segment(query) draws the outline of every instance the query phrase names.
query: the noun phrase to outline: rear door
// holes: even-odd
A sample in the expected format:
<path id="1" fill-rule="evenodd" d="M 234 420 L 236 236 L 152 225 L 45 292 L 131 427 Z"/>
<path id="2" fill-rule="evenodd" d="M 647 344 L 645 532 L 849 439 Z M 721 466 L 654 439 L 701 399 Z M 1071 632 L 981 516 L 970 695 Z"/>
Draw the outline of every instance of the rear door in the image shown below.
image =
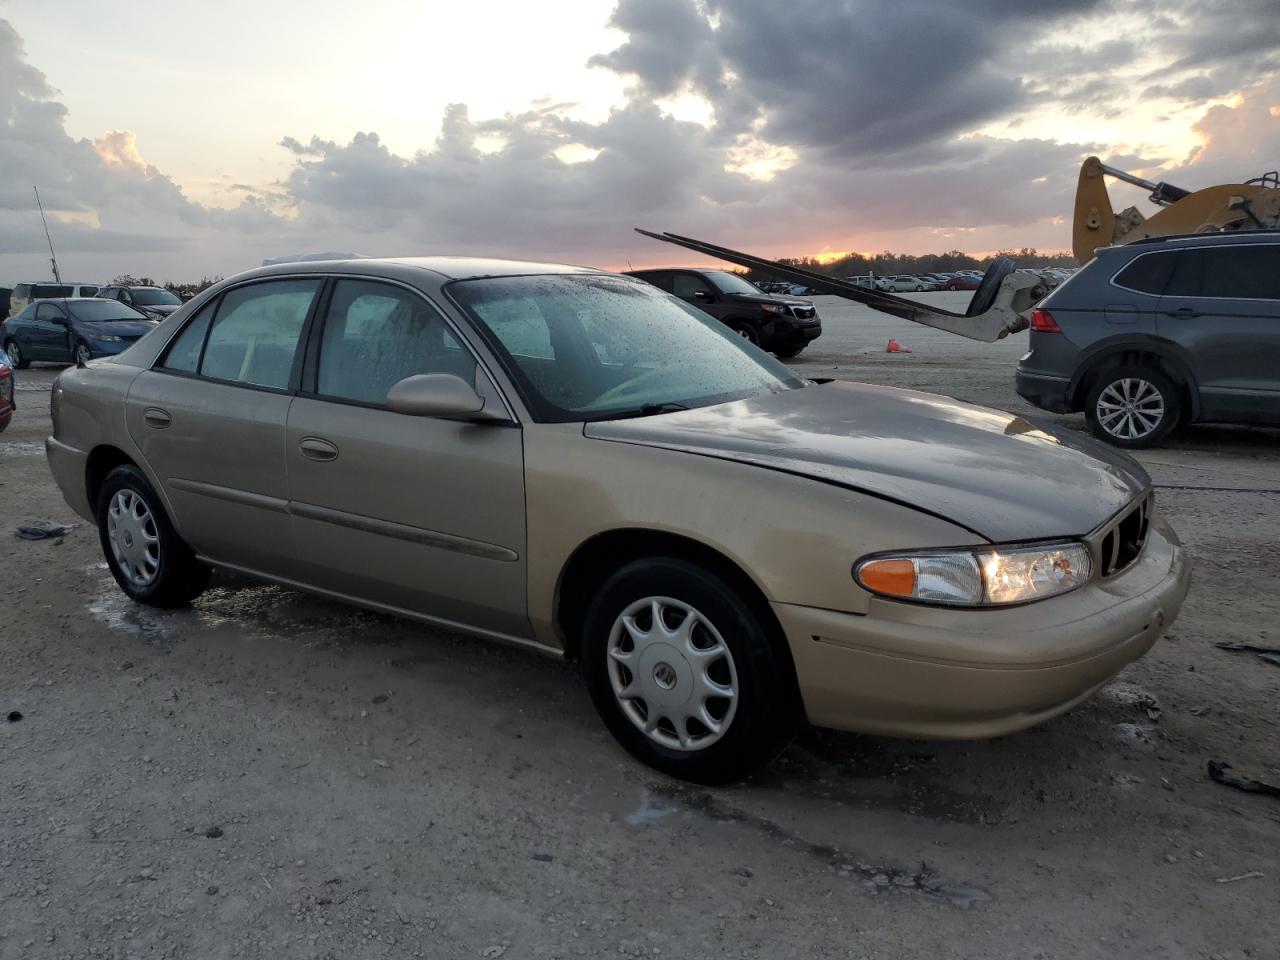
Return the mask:
<path id="1" fill-rule="evenodd" d="M 457 375 L 484 392 L 493 387 L 438 308 L 417 291 L 381 280 L 337 279 L 320 328 L 313 337 L 302 388 L 289 411 L 286 450 L 293 527 L 303 579 L 313 585 L 352 597 L 508 636 L 527 637 L 523 453 L 521 429 L 511 424 L 475 423 L 400 414 L 385 408 L 388 389 L 409 375 L 438 373 Z"/>
<path id="2" fill-rule="evenodd" d="M 1201 394 L 1201 418 L 1248 422 L 1280 422 L 1280 244 L 1252 243 L 1184 249 L 1160 304 L 1157 327 L 1161 336 L 1175 341 L 1188 353 Z"/>
<path id="3" fill-rule="evenodd" d="M 295 556 L 287 504 L 285 433 L 288 409 L 301 372 L 300 342 L 324 281 L 319 276 L 252 281 L 230 289 L 202 309 L 184 327 L 154 368 L 135 378 L 126 405 L 128 430 L 165 492 L 180 532 L 196 551 L 216 561 L 271 575 L 290 577 Z"/>

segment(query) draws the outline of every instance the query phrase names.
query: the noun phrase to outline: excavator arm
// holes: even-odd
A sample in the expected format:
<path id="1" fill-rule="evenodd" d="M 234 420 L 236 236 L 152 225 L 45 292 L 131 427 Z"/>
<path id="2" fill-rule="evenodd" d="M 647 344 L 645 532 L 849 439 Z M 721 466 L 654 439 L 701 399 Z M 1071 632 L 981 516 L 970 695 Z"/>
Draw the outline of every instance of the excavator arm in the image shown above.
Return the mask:
<path id="1" fill-rule="evenodd" d="M 1073 224 L 1073 254 L 1081 266 L 1092 259 L 1096 248 L 1153 237 L 1225 231 L 1280 228 L 1280 180 L 1274 172 L 1241 184 L 1223 184 L 1192 191 L 1163 182 L 1153 182 L 1104 164 L 1096 157 L 1090 157 L 1082 164 L 1078 181 Z M 1151 201 L 1162 208 L 1148 218 L 1133 206 L 1115 213 L 1107 189 L 1106 176 L 1149 190 Z"/>
<path id="2" fill-rule="evenodd" d="M 808 270 L 669 232 L 658 233 L 636 228 L 640 234 L 745 267 L 762 271 L 834 295 L 859 302 L 881 312 L 982 342 L 993 342 L 1027 327 L 1031 309 L 1047 292 L 1047 286 L 1037 275 L 1016 271 L 1014 262 L 1007 258 L 999 258 L 989 266 L 965 313 L 955 313 L 913 300 L 862 287 Z"/>

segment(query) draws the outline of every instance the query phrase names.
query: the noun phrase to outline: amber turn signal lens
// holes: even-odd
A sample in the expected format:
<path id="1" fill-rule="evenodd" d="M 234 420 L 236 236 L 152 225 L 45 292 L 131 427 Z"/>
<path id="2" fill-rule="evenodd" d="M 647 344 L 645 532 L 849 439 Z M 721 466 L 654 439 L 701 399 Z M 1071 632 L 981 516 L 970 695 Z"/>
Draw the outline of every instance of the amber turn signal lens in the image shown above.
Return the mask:
<path id="1" fill-rule="evenodd" d="M 862 565 L 858 571 L 858 575 L 865 587 L 870 591 L 884 595 L 906 597 L 911 597 L 914 593 L 916 585 L 916 574 L 912 559 L 894 559 L 872 560 Z"/>

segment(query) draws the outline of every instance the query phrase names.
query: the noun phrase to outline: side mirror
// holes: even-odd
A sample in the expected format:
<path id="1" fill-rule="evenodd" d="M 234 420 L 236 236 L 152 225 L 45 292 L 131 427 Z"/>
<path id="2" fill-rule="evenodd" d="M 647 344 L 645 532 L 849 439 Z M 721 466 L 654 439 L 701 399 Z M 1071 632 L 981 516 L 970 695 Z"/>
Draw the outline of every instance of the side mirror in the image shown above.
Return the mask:
<path id="1" fill-rule="evenodd" d="M 486 402 L 471 384 L 453 374 L 419 374 L 402 379 L 391 387 L 387 396 L 387 407 L 394 412 L 412 416 L 483 421 L 507 420 L 505 416 L 500 417 L 486 411 Z"/>

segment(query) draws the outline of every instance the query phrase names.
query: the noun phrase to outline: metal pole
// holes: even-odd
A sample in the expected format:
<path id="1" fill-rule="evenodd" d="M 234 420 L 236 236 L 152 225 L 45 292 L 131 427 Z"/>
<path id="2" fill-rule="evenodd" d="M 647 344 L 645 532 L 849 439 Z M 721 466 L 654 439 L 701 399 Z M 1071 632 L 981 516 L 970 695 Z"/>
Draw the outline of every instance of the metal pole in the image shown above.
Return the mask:
<path id="1" fill-rule="evenodd" d="M 38 188 L 33 185 L 46 236 L 51 255 L 51 263 L 55 282 L 61 284 L 60 274 L 47 223 L 38 191 Z"/>

